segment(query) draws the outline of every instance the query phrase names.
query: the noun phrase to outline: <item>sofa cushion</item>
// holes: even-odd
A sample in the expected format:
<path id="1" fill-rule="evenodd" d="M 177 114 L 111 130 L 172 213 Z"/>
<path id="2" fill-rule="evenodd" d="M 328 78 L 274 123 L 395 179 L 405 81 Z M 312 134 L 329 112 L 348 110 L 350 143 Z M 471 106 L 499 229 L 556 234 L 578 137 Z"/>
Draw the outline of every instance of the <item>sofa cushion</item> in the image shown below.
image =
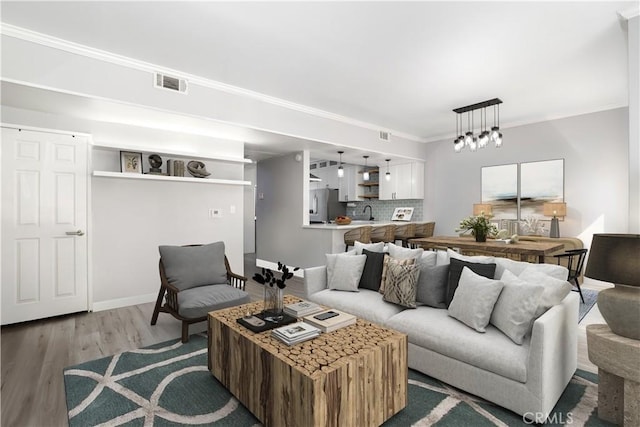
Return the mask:
<path id="1" fill-rule="evenodd" d="M 495 257 L 491 256 L 472 256 L 462 255 L 459 253 L 450 249 L 447 249 L 447 255 L 450 261 L 452 258 L 468 262 L 479 263 L 489 264 L 490 263 L 495 263 Z"/>
<path id="2" fill-rule="evenodd" d="M 223 284 L 227 283 L 227 272 L 224 259 L 225 255 L 225 247 L 224 242 L 216 242 L 210 244 L 198 246 L 159 246 L 159 250 L 167 279 L 170 284 L 181 290 L 189 289 L 195 287 L 214 284 Z"/>
<path id="3" fill-rule="evenodd" d="M 335 290 L 358 292 L 358 286 L 366 260 L 366 255 L 351 255 L 337 258 L 332 274 L 328 281 L 328 288 Z"/>
<path id="4" fill-rule="evenodd" d="M 448 309 L 448 314 L 452 317 L 457 319 L 479 332 L 485 332 L 485 328 L 489 323 L 494 306 L 501 292 L 504 285 L 501 281 L 491 279 L 478 275 L 470 270 L 468 267 L 464 267 L 456 290 L 454 296 Z"/>
<path id="5" fill-rule="evenodd" d="M 417 264 L 404 265 L 394 264 L 388 264 L 387 275 L 384 294 L 384 300 L 388 302 L 400 305 L 409 308 L 416 308 L 416 291 L 418 279 L 420 272 L 420 266 Z"/>
<path id="6" fill-rule="evenodd" d="M 405 310 L 392 317 L 386 322 L 385 326 L 406 334 L 410 343 L 423 347 L 441 354 L 522 383 L 527 381 L 527 366 L 529 355 L 530 336 L 526 337 L 522 346 L 517 345 L 491 324 L 486 327 L 486 332 L 481 334 L 452 318 L 448 316 L 447 310 L 421 306 L 413 310 Z"/>
<path id="7" fill-rule="evenodd" d="M 327 279 L 327 283 L 329 283 L 334 272 L 336 263 L 339 257 L 352 256 L 356 254 L 355 248 L 344 253 L 330 254 L 326 254 L 326 261 Z"/>
<path id="8" fill-rule="evenodd" d="M 387 244 L 388 251 L 390 256 L 396 259 L 407 259 L 411 258 L 415 259 L 415 262 L 418 263 L 423 255 L 424 249 L 420 248 L 415 249 L 405 248 L 401 246 L 396 245 L 391 242 Z"/>
<path id="9" fill-rule="evenodd" d="M 528 283 L 534 283 L 542 285 L 544 289 L 541 295 L 538 307 L 535 313 L 535 319 L 543 314 L 550 308 L 560 303 L 569 293 L 572 287 L 566 280 L 561 280 L 543 273 L 533 268 L 527 267 L 518 277 Z M 534 266 L 539 264 L 531 264 Z"/>
<path id="10" fill-rule="evenodd" d="M 446 302 L 447 306 L 450 304 L 457 288 L 462 271 L 465 266 L 475 273 L 488 278 L 493 279 L 496 265 L 495 263 L 474 263 L 461 260 L 454 258 L 450 258 L 448 283 L 447 288 L 447 297 Z"/>
<path id="11" fill-rule="evenodd" d="M 382 275 L 381 284 L 379 290 L 380 293 L 383 294 L 385 289 L 387 273 L 388 266 L 391 264 L 408 265 L 415 263 L 415 258 L 399 259 L 394 258 L 390 256 L 384 258 Z"/>
<path id="12" fill-rule="evenodd" d="M 385 302 L 382 295 L 380 293 L 366 289 L 361 289 L 359 293 L 339 292 L 327 289 L 312 294 L 309 299 L 316 303 L 350 313 L 357 316 L 382 325 L 391 317 L 404 309 L 403 307 Z"/>
<path id="13" fill-rule="evenodd" d="M 531 331 L 534 318 L 542 294 L 544 289 L 542 285 L 534 283 L 528 283 L 520 279 L 510 271 L 506 270 L 501 277 L 504 287 L 494 307 L 491 317 L 490 322 L 504 333 L 517 344 L 522 345 L 525 335 Z"/>
<path id="14" fill-rule="evenodd" d="M 495 260 L 496 265 L 495 278 L 497 279 L 501 278 L 506 269 L 515 275 L 518 276 L 526 269 L 543 273 L 549 276 L 562 280 L 567 280 L 568 275 L 568 271 L 566 267 L 550 264 L 537 264 L 509 259 L 508 258 L 496 257 Z"/>
<path id="15" fill-rule="evenodd" d="M 251 302 L 248 293 L 239 289 L 226 284 L 219 284 L 217 285 L 203 286 L 184 290 L 178 293 L 179 314 L 187 318 L 194 318 L 205 317 L 208 312 Z"/>
<path id="16" fill-rule="evenodd" d="M 375 291 L 379 290 L 382 277 L 383 264 L 386 254 L 381 252 L 374 252 L 364 249 L 363 254 L 367 257 L 358 287 Z"/>
<path id="17" fill-rule="evenodd" d="M 424 264 L 420 266 L 420 274 L 418 280 L 416 295 L 416 302 L 437 308 L 446 308 L 446 301 L 448 278 L 449 264 L 432 266 Z"/>
<path id="18" fill-rule="evenodd" d="M 370 243 L 363 243 L 355 240 L 354 244 L 354 248 L 357 255 L 359 255 L 363 254 L 363 250 L 366 249 L 372 252 L 378 252 L 380 253 L 384 251 L 384 242 Z"/>

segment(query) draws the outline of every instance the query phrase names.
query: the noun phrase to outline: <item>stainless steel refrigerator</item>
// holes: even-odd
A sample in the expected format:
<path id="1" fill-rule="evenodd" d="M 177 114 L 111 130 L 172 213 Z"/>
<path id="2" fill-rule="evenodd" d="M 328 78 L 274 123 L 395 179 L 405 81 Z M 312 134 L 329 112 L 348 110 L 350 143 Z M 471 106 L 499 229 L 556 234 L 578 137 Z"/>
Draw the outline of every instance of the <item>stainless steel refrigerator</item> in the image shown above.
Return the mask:
<path id="1" fill-rule="evenodd" d="M 310 190 L 309 207 L 309 219 L 310 223 L 327 223 L 334 220 L 338 215 L 345 215 L 346 210 L 346 206 L 338 201 L 338 190 L 326 188 L 325 189 Z"/>

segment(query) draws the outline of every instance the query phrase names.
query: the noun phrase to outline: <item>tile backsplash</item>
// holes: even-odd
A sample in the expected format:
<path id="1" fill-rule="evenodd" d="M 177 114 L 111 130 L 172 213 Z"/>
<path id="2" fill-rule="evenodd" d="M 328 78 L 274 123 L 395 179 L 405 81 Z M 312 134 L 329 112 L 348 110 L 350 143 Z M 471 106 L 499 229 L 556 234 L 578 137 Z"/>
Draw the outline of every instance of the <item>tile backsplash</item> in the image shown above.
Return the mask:
<path id="1" fill-rule="evenodd" d="M 370 205 L 372 208 L 373 217 L 377 220 L 391 220 L 394 211 L 396 207 L 413 207 L 414 209 L 413 215 L 411 219 L 412 222 L 423 220 L 423 200 L 419 199 L 387 200 L 374 200 L 353 202 L 347 204 L 346 213 L 349 216 L 354 219 L 368 219 L 369 212 L 368 208 L 366 215 L 363 211 L 366 205 Z M 353 203 L 356 207 L 350 207 Z"/>

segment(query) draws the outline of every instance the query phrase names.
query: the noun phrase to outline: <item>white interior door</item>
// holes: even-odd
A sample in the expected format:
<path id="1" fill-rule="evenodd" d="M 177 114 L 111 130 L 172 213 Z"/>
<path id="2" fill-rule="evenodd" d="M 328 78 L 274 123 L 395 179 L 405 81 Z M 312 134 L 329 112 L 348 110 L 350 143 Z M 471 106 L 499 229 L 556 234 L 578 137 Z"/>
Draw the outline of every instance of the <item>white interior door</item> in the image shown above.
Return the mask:
<path id="1" fill-rule="evenodd" d="M 75 312 L 88 311 L 88 249 L 86 233 L 87 221 L 87 137 L 2 128 L 2 284 L 2 303 L 1 324 L 8 324 Z"/>

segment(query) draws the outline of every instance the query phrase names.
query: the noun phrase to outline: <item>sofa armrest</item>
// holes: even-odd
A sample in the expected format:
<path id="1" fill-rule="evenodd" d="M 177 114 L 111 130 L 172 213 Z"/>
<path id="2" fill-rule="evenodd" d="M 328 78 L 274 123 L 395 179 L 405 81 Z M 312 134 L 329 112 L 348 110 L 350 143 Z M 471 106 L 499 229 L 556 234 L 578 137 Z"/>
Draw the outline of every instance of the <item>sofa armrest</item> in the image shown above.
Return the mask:
<path id="1" fill-rule="evenodd" d="M 305 298 L 310 298 L 311 295 L 327 288 L 327 279 L 326 266 L 320 266 L 316 267 L 308 268 L 304 270 L 304 292 Z"/>
<path id="2" fill-rule="evenodd" d="M 576 293 L 570 292 L 561 303 L 551 308 L 534 322 L 531 339 L 527 375 L 528 388 L 537 396 L 541 396 L 540 408 L 541 412 L 551 411 L 570 380 L 577 369 L 577 342 L 579 297 Z"/>

